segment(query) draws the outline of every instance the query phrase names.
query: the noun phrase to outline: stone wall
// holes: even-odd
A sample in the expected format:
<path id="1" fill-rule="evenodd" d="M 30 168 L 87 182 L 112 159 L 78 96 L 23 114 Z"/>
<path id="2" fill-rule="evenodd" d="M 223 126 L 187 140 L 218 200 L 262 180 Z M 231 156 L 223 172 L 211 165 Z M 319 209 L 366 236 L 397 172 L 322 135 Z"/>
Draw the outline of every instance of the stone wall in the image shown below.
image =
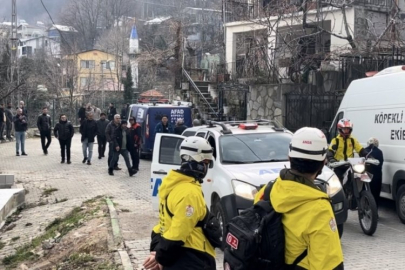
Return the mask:
<path id="1" fill-rule="evenodd" d="M 283 114 L 285 105 L 284 99 L 284 95 L 294 89 L 294 85 L 290 84 L 281 84 L 277 85 L 254 85 L 250 87 L 250 91 L 248 95 L 247 116 L 247 120 L 262 119 L 268 119 L 270 120 L 275 119 L 279 122 L 283 124 L 284 122 L 284 114 Z"/>

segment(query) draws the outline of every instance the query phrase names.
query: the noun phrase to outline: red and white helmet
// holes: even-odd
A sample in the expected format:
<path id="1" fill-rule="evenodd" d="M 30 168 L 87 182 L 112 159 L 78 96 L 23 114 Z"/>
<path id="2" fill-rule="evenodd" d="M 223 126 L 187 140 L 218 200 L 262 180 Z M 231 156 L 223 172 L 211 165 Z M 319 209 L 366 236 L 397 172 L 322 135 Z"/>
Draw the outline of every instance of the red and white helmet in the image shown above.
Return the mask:
<path id="1" fill-rule="evenodd" d="M 344 138 L 348 138 L 351 134 L 353 129 L 353 125 L 349 119 L 344 118 L 340 120 L 339 120 L 337 124 L 337 128 L 339 132 L 340 135 Z"/>

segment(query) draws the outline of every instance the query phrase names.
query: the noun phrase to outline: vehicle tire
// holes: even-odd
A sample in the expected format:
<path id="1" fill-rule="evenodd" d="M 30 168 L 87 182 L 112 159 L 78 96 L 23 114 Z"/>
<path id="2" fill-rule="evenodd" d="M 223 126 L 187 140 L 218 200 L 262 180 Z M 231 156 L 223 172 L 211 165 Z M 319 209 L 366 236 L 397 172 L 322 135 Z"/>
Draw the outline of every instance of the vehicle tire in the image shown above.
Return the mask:
<path id="1" fill-rule="evenodd" d="M 337 225 L 339 236 L 339 238 L 341 238 L 343 234 L 344 230 L 344 224 L 339 224 Z"/>
<path id="2" fill-rule="evenodd" d="M 378 212 L 375 200 L 371 192 L 367 190 L 363 190 L 360 194 L 360 202 L 358 208 L 358 213 L 360 225 L 362 229 L 365 234 L 370 236 L 374 234 L 377 228 L 378 220 Z"/>
<path id="3" fill-rule="evenodd" d="M 405 224 L 405 185 L 402 185 L 397 192 L 396 197 L 396 208 L 397 214 L 401 222 Z"/>
<path id="4" fill-rule="evenodd" d="M 225 238 L 224 233 L 225 235 L 225 226 L 227 223 L 226 217 L 224 213 L 223 209 L 219 201 L 215 204 L 214 212 L 220 224 L 222 231 L 222 245 L 219 249 L 224 250 L 225 244 Z"/>

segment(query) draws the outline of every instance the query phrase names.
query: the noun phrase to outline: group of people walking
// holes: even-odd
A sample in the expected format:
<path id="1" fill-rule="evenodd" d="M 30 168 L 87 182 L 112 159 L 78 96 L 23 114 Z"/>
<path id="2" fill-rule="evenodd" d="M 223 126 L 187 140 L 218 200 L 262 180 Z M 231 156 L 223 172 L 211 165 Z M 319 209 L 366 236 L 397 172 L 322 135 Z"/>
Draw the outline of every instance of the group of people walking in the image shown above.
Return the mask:
<path id="1" fill-rule="evenodd" d="M 129 175 L 132 176 L 139 171 L 139 151 L 141 143 L 141 135 L 140 126 L 134 117 L 130 117 L 129 121 L 130 125 L 129 128 L 126 120 L 122 119 L 120 114 L 117 114 L 112 102 L 108 111 L 108 116 L 114 113 L 111 121 L 107 119 L 107 114 L 89 103 L 82 106 L 78 112 L 78 118 L 80 122 L 80 129 L 83 157 L 82 164 L 92 165 L 93 149 L 97 137 L 98 151 L 98 159 L 104 159 L 107 142 L 109 145 L 109 150 L 107 162 L 109 175 L 114 175 L 114 170 L 121 170 L 118 165 L 119 155 L 123 156 Z M 71 164 L 71 144 L 75 131 L 73 126 L 66 114 L 61 114 L 58 121 L 52 129 L 52 120 L 47 107 L 43 107 L 42 112 L 37 119 L 37 126 L 40 136 L 43 153 L 47 156 L 52 140 L 52 130 L 54 136 L 59 141 L 61 153 L 61 163 Z M 0 131 L 6 126 L 14 124 L 16 144 L 16 156 L 27 155 L 25 148 L 25 136 L 28 126 L 28 114 L 23 102 L 21 101 L 20 106 L 16 111 L 16 115 L 12 117 L 11 110 L 4 111 L 3 106 L 1 106 L 0 117 L 5 120 L 0 127 Z M 11 128 L 7 128 L 7 139 L 12 140 L 11 133 Z M 8 104 L 8 109 L 11 109 L 11 104 Z M 1 117 L 3 114 L 6 119 Z M 2 135 L 0 139 L 4 140 Z"/>

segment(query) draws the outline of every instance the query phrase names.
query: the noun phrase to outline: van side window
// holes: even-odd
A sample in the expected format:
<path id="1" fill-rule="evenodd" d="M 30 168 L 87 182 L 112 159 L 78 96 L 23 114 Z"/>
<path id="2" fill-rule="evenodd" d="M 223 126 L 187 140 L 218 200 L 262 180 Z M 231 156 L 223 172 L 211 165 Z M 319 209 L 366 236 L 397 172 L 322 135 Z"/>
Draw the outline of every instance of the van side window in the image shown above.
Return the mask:
<path id="1" fill-rule="evenodd" d="M 217 155 L 216 154 L 216 146 L 215 139 L 211 134 L 208 138 L 208 141 L 213 149 L 213 155 L 216 160 Z"/>
<path id="2" fill-rule="evenodd" d="M 329 139 L 332 140 L 332 138 L 336 137 L 337 135 L 337 122 L 343 118 L 344 116 L 344 112 L 340 112 L 337 116 L 331 128 L 331 131 L 329 135 Z"/>

